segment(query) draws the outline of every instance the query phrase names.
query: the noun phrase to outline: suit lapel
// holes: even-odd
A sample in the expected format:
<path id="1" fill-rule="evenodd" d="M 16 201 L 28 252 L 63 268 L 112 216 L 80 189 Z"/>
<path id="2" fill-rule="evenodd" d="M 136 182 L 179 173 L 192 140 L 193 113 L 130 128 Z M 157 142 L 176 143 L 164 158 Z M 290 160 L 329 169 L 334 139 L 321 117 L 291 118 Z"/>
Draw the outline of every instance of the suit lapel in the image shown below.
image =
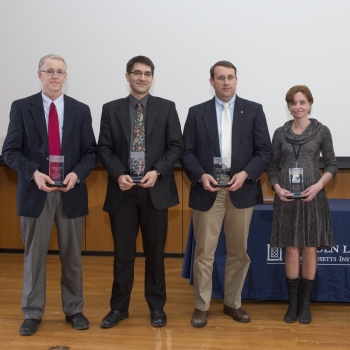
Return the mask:
<path id="1" fill-rule="evenodd" d="M 215 103 L 215 98 L 211 99 L 213 100 L 207 101 L 209 102 L 205 105 L 204 120 L 210 139 L 215 151 L 216 156 L 218 157 L 221 155 L 219 142 L 218 129 L 216 112 Z"/>
<path id="2" fill-rule="evenodd" d="M 128 146 L 130 147 L 131 130 L 130 119 L 130 115 L 129 104 L 130 102 L 129 97 L 124 98 L 121 103 L 118 107 L 117 114 L 117 118 L 118 118 L 123 131 L 125 136 L 127 140 Z"/>
<path id="3" fill-rule="evenodd" d="M 34 97 L 31 103 L 30 111 L 42 138 L 45 149 L 45 151 L 47 155 L 49 154 L 48 141 L 47 127 L 45 117 L 45 113 L 44 111 L 42 98 L 41 93 L 41 92 L 34 96 Z"/>
<path id="4" fill-rule="evenodd" d="M 148 100 L 147 107 L 146 124 L 145 129 L 146 127 L 146 141 L 147 143 L 147 139 L 150 134 L 154 124 L 158 116 L 159 112 L 160 111 L 156 100 L 153 96 L 149 95 Z"/>
<path id="5" fill-rule="evenodd" d="M 77 111 L 76 110 L 75 105 L 72 99 L 65 95 L 64 96 L 64 114 L 63 129 L 62 140 L 62 144 L 61 149 L 63 155 L 64 153 L 65 147 L 69 138 Z"/>
<path id="6" fill-rule="evenodd" d="M 238 147 L 244 126 L 246 119 L 244 113 L 244 104 L 242 100 L 242 99 L 237 96 L 236 97 L 234 109 L 234 114 L 232 126 L 232 155 L 231 159 L 234 160 Z"/>

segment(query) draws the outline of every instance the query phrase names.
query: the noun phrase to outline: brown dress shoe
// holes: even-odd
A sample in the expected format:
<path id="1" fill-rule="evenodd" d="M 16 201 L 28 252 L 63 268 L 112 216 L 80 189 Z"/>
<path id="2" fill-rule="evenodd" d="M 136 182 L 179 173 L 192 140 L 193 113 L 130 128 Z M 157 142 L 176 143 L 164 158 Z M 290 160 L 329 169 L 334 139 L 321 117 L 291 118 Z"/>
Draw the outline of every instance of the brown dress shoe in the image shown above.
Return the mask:
<path id="1" fill-rule="evenodd" d="M 223 313 L 230 316 L 236 321 L 241 323 L 245 323 L 250 322 L 250 318 L 247 312 L 240 307 L 241 308 L 235 309 L 231 308 L 225 305 L 224 306 Z"/>
<path id="2" fill-rule="evenodd" d="M 208 311 L 202 311 L 196 308 L 195 309 L 193 315 L 192 314 L 191 325 L 194 327 L 203 327 L 207 325 L 207 323 Z"/>

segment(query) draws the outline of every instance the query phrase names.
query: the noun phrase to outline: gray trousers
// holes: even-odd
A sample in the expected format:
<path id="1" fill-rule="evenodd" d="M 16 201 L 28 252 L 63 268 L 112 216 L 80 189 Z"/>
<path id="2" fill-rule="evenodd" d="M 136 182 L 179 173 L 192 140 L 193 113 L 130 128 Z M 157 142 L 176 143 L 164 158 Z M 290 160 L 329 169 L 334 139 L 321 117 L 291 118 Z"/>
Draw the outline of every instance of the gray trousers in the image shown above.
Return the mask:
<path id="1" fill-rule="evenodd" d="M 32 318 L 37 319 L 41 319 L 44 313 L 46 297 L 46 259 L 52 231 L 53 223 L 56 222 L 58 243 L 60 259 L 62 266 L 61 284 L 62 306 L 64 313 L 68 316 L 81 312 L 83 308 L 82 267 L 81 253 L 82 235 L 82 228 L 85 217 L 80 217 L 72 219 L 67 218 L 63 210 L 60 191 L 55 191 L 47 194 L 46 200 L 43 211 L 38 218 L 24 217 L 20 216 L 21 234 L 25 249 L 24 258 L 24 281 L 22 297 L 22 310 L 25 319 Z"/>

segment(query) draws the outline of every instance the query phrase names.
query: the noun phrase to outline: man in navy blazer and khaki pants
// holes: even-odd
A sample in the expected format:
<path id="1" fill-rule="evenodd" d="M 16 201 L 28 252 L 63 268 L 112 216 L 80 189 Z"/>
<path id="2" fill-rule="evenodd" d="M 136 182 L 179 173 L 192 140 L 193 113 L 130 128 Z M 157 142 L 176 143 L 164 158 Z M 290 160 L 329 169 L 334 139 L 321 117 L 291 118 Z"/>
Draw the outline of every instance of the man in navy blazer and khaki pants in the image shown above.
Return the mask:
<path id="1" fill-rule="evenodd" d="M 3 145 L 2 154 L 5 162 L 18 173 L 17 202 L 17 213 L 20 217 L 22 239 L 25 247 L 24 260 L 24 283 L 22 297 L 22 309 L 25 319 L 20 328 L 20 335 L 31 335 L 36 332 L 43 316 L 45 307 L 46 271 L 46 257 L 49 245 L 53 223 L 57 225 L 59 250 L 62 267 L 61 289 L 62 295 L 62 306 L 67 320 L 77 330 L 89 328 L 89 323 L 86 317 L 82 314 L 83 304 L 81 247 L 82 241 L 82 228 L 85 218 L 88 213 L 86 179 L 95 166 L 97 158 L 96 143 L 92 128 L 90 110 L 88 106 L 63 94 L 62 87 L 66 79 L 66 64 L 63 58 L 57 55 L 47 55 L 40 60 L 38 76 L 42 83 L 42 92 L 29 97 L 14 101 L 11 108 L 8 132 Z M 64 183 L 66 187 L 48 187 L 55 183 L 49 176 L 49 158 L 52 147 L 50 136 L 50 124 L 55 123 L 54 133 L 55 141 L 61 155 L 64 155 Z M 50 118 L 53 114 L 55 121 Z"/>
<path id="2" fill-rule="evenodd" d="M 184 169 L 191 182 L 189 205 L 193 210 L 193 223 L 196 243 L 194 261 L 194 281 L 195 309 L 191 321 L 193 327 L 202 327 L 206 325 L 212 290 L 212 275 L 214 256 L 223 220 L 226 239 L 226 248 L 227 252 L 225 269 L 224 312 L 238 322 L 250 322 L 249 314 L 241 308 L 241 293 L 250 262 L 246 251 L 249 227 L 254 205 L 262 203 L 263 199 L 259 177 L 269 163 L 272 157 L 271 143 L 265 116 L 261 105 L 238 97 L 235 93 L 237 82 L 236 67 L 228 61 L 219 61 L 210 70 L 210 83 L 215 91 L 215 98 L 190 108 L 184 129 L 184 142 L 185 148 L 181 161 Z M 213 158 L 227 156 L 222 154 L 224 147 L 231 164 L 230 179 L 226 188 L 215 187 L 218 183 L 214 177 Z M 222 125 L 223 113 L 226 107 L 225 113 L 230 120 L 229 146 L 225 148 L 222 141 L 226 127 Z"/>

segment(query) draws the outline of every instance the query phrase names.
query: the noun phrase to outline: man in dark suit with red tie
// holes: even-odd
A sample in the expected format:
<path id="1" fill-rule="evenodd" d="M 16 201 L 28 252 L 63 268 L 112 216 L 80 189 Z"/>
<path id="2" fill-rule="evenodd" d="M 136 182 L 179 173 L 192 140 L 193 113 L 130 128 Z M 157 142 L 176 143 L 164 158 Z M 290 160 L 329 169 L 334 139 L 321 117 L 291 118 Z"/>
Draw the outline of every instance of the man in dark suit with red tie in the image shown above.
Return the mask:
<path id="1" fill-rule="evenodd" d="M 183 152 L 183 143 L 179 119 L 173 102 L 149 95 L 154 73 L 154 66 L 151 60 L 143 55 L 132 58 L 127 64 L 126 78 L 130 85 L 130 93 L 128 97 L 109 102 L 103 106 L 99 139 L 98 143 L 99 157 L 108 174 L 108 184 L 106 197 L 103 209 L 109 213 L 114 245 L 114 278 L 110 303 L 111 311 L 102 319 L 101 328 L 113 327 L 129 316 L 128 311 L 134 276 L 134 263 L 136 252 L 136 241 L 139 225 L 141 229 L 145 259 L 145 297 L 150 309 L 151 323 L 154 327 L 164 327 L 168 319 L 163 309 L 166 299 L 164 260 L 164 249 L 166 240 L 168 220 L 168 208 L 179 203 L 173 168 Z"/>
<path id="2" fill-rule="evenodd" d="M 40 60 L 38 76 L 42 83 L 42 91 L 38 94 L 12 102 L 8 132 L 3 145 L 2 154 L 5 162 L 18 173 L 17 202 L 17 213 L 20 217 L 22 238 L 25 250 L 24 257 L 24 283 L 22 297 L 22 309 L 25 319 L 20 328 L 20 335 L 31 335 L 36 332 L 44 314 L 46 287 L 46 257 L 49 245 L 53 223 L 56 223 L 60 258 L 62 265 L 61 290 L 62 294 L 62 306 L 67 321 L 72 323 L 72 327 L 79 330 L 89 328 L 89 321 L 82 313 L 83 308 L 82 271 L 81 251 L 83 223 L 88 212 L 87 190 L 85 180 L 94 168 L 97 160 L 96 143 L 92 127 L 90 110 L 88 106 L 63 94 L 62 88 L 67 76 L 65 59 L 57 55 L 47 55 Z M 58 187 L 49 174 L 50 166 L 63 181 L 62 187 Z M 64 156 L 63 166 L 59 163 L 50 163 L 50 156 Z"/>
<path id="3" fill-rule="evenodd" d="M 250 262 L 247 252 L 247 241 L 253 206 L 263 202 L 260 177 L 272 158 L 272 147 L 264 113 L 261 105 L 241 98 L 236 95 L 237 75 L 236 67 L 229 61 L 219 61 L 210 68 L 210 83 L 215 91 L 215 98 L 190 108 L 184 129 L 184 140 L 185 148 L 181 161 L 184 169 L 191 182 L 189 205 L 193 210 L 193 223 L 196 242 L 194 261 L 194 279 L 195 309 L 190 323 L 195 327 L 206 326 L 212 291 L 212 275 L 214 255 L 223 221 L 226 240 L 226 256 L 223 312 L 239 322 L 250 322 L 249 314 L 241 308 L 241 293 Z M 221 158 L 221 166 L 226 165 L 227 181 L 219 186 L 220 174 L 214 174 L 214 158 Z"/>

